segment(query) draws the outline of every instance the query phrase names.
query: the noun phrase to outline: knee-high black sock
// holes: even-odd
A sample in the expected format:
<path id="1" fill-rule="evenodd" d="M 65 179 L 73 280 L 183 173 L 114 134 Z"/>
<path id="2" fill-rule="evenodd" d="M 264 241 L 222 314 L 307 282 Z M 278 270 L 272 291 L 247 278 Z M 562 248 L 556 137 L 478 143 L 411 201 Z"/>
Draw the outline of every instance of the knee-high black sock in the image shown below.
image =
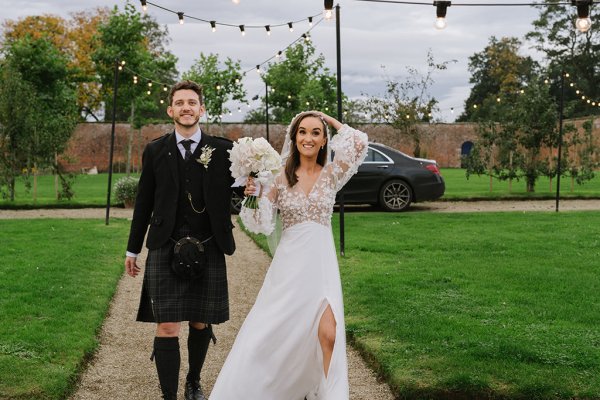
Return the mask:
<path id="1" fill-rule="evenodd" d="M 180 351 L 178 337 L 155 337 L 154 342 L 154 354 L 159 381 L 162 391 L 165 398 L 176 398 L 178 387 L 180 363 Z"/>
<path id="2" fill-rule="evenodd" d="M 209 324 L 206 328 L 199 330 L 189 325 L 188 348 L 189 371 L 187 375 L 187 381 L 200 381 L 200 373 L 204 363 L 212 335 L 212 328 Z"/>

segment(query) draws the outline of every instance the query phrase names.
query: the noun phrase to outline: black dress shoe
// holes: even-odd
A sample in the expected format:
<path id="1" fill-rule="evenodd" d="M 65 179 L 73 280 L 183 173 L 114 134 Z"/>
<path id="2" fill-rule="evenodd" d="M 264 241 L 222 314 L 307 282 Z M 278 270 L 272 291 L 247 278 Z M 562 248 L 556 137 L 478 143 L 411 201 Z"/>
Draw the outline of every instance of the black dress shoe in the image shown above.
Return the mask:
<path id="1" fill-rule="evenodd" d="M 201 386 L 199 381 L 186 381 L 185 387 L 184 398 L 186 400 L 207 400 L 204 394 Z"/>

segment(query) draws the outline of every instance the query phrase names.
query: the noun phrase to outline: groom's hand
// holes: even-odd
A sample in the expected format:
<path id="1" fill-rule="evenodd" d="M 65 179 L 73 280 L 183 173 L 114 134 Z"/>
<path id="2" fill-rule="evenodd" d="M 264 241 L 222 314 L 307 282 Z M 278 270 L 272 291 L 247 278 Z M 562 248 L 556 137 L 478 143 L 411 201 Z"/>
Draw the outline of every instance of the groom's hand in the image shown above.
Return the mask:
<path id="1" fill-rule="evenodd" d="M 136 277 L 139 273 L 141 270 L 139 266 L 137 265 L 135 257 L 126 257 L 125 262 L 125 269 L 128 275 L 132 277 Z"/>

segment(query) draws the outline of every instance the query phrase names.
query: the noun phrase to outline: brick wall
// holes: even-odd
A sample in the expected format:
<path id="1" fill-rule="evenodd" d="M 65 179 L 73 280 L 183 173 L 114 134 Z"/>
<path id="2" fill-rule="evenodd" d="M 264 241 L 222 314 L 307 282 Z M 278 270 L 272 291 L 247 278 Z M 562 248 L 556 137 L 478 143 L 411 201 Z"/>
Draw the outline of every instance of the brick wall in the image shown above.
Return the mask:
<path id="1" fill-rule="evenodd" d="M 80 172 L 96 166 L 100 172 L 108 171 L 111 128 L 111 123 L 83 123 L 78 125 L 62 158 L 62 163 L 68 171 Z M 477 141 L 476 125 L 464 123 L 454 124 L 424 124 L 419 127 L 422 131 L 421 157 L 435 159 L 441 167 L 460 167 L 461 149 L 465 143 Z M 134 171 L 140 169 L 142 152 L 146 143 L 165 134 L 173 129 L 171 124 L 149 125 L 139 130 L 130 129 L 129 124 L 116 124 L 113 162 L 114 172 L 123 172 L 128 156 L 128 143 L 131 142 L 131 164 Z M 388 125 L 361 125 L 356 127 L 366 132 L 371 140 L 391 146 L 412 156 L 415 144 Z M 230 123 L 219 125 L 211 125 L 207 131 L 216 136 L 223 136 L 233 140 L 243 136 L 258 137 L 266 137 L 266 129 L 264 124 L 239 124 Z M 272 123 L 269 128 L 269 140 L 277 150 L 281 149 L 286 126 Z M 594 134 L 597 143 L 600 147 L 600 118 L 595 118 L 594 123 Z M 572 121 L 579 127 L 586 119 Z"/>

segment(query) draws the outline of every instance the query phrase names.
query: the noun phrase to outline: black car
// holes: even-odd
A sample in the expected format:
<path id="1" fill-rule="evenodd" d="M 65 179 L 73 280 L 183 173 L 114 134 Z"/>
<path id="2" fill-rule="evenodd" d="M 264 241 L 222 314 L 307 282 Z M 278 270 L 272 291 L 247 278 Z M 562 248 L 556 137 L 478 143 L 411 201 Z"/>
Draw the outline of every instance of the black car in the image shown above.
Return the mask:
<path id="1" fill-rule="evenodd" d="M 344 187 L 344 204 L 367 204 L 378 205 L 387 211 L 404 211 L 411 203 L 438 199 L 445 193 L 445 184 L 438 167 L 436 161 L 412 157 L 385 145 L 376 143 L 369 143 L 367 156 L 357 172 Z M 231 207 L 233 213 L 239 212 L 243 198 L 243 187 L 234 189 Z M 339 201 L 339 194 L 336 200 Z"/>
<path id="2" fill-rule="evenodd" d="M 368 154 L 357 172 L 344 187 L 344 204 L 367 204 L 378 205 L 388 211 L 401 211 L 406 209 L 411 203 L 437 199 L 445 193 L 445 184 L 438 167 L 436 161 L 412 157 L 385 145 L 377 143 L 369 143 Z"/>

